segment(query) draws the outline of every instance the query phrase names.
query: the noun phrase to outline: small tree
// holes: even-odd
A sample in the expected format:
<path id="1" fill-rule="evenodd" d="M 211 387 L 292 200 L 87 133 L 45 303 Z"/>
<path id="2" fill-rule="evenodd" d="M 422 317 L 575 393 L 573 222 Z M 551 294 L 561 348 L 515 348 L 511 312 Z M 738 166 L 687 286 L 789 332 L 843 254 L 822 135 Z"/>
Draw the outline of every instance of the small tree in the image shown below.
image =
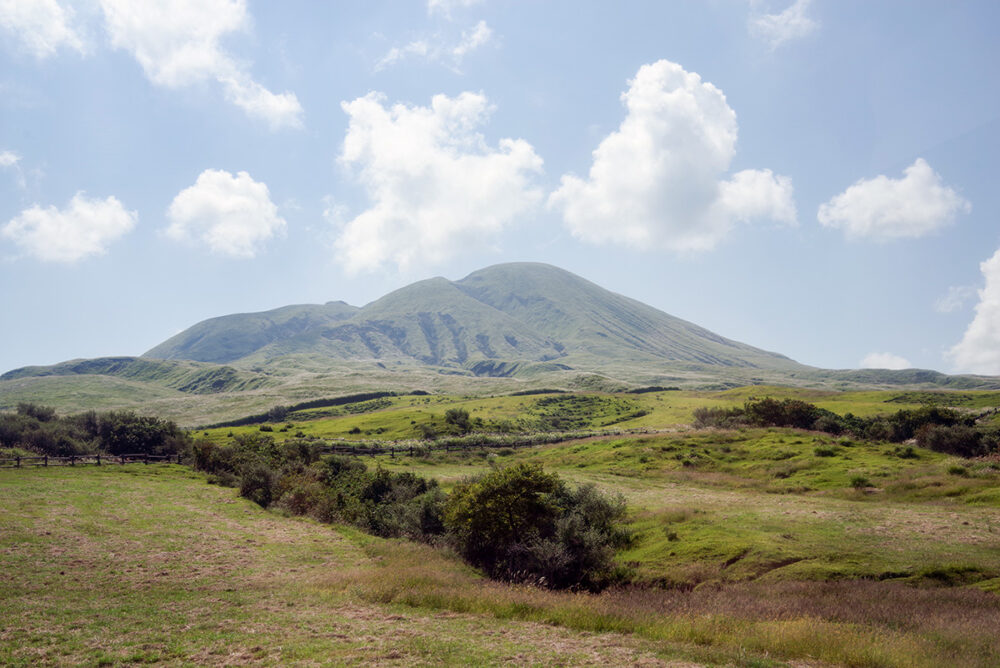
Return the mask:
<path id="1" fill-rule="evenodd" d="M 464 434 L 469 432 L 472 427 L 469 412 L 463 408 L 453 408 L 446 411 L 445 416 L 445 423 L 459 433 Z"/>

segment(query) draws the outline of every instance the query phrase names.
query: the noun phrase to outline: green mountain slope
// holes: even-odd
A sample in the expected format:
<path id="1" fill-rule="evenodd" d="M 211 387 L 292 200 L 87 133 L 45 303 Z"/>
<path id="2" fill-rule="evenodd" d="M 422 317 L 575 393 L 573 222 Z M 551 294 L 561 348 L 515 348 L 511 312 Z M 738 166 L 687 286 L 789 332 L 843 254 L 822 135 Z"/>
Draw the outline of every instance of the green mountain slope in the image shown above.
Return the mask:
<path id="1" fill-rule="evenodd" d="M 255 361 L 264 362 L 279 356 L 298 353 L 321 354 L 337 359 L 372 360 L 407 360 L 429 365 L 460 365 L 486 359 L 512 359 L 545 360 L 561 356 L 557 344 L 542 336 L 512 317 L 468 296 L 453 283 L 441 277 L 415 283 L 393 292 L 359 310 L 350 318 L 340 322 L 310 329 L 287 339 L 276 341 L 263 347 L 252 356 Z"/>
<path id="2" fill-rule="evenodd" d="M 207 362 L 226 363 L 242 358 L 276 341 L 286 340 L 307 331 L 350 318 L 358 309 L 343 302 L 331 302 L 324 305 L 300 305 L 288 306 L 264 312 L 228 315 L 203 321 L 167 340 L 145 353 L 144 357 L 162 359 L 184 359 Z"/>
<path id="3" fill-rule="evenodd" d="M 632 299 L 609 291 L 564 270 L 546 264 L 514 263 L 493 266 L 473 273 L 455 284 L 471 296 L 525 323 L 537 331 L 558 341 L 571 353 L 593 355 L 604 359 L 647 358 L 712 365 L 747 367 L 789 367 L 799 366 L 786 357 L 733 341 Z"/>
<path id="4" fill-rule="evenodd" d="M 201 322 L 144 354 L 149 358 L 266 364 L 287 356 L 307 356 L 314 367 L 317 359 L 406 362 L 425 365 L 462 367 L 484 375 L 507 375 L 536 363 L 558 361 L 562 366 L 581 364 L 584 370 L 621 363 L 801 370 L 806 369 L 788 358 L 733 341 L 624 296 L 613 293 L 562 269 L 543 264 L 515 263 L 488 267 L 454 283 L 443 278 L 426 279 L 405 287 L 359 309 L 340 302 L 319 306 L 296 306 L 260 313 L 227 316 Z"/>
<path id="5" fill-rule="evenodd" d="M 150 384 L 184 393 L 195 394 L 207 394 L 253 390 L 266 386 L 269 382 L 265 376 L 221 365 L 196 363 L 191 361 L 164 361 L 127 357 L 110 357 L 82 360 L 74 360 L 50 366 L 23 367 L 0 375 L 0 381 L 10 381 L 34 377 L 107 376 Z"/>

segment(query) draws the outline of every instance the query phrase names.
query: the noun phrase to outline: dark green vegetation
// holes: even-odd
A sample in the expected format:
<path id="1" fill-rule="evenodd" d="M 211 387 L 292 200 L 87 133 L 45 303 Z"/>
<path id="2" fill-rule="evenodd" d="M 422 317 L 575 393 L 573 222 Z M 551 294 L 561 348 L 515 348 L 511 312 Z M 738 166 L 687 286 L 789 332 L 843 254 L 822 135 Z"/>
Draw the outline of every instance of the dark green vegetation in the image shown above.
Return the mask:
<path id="1" fill-rule="evenodd" d="M 53 405 L 63 412 L 140 407 L 191 425 L 220 423 L 313 399 L 371 392 L 501 394 L 550 388 L 574 391 L 626 392 L 652 388 L 715 390 L 751 385 L 776 384 L 828 389 L 899 388 L 910 391 L 1000 389 L 997 378 L 951 376 L 924 370 L 829 371 L 803 366 L 783 356 L 728 339 L 548 265 L 522 263 L 491 266 L 455 282 L 437 278 L 409 285 L 359 309 L 341 302 L 285 307 L 266 312 L 225 316 L 201 322 L 136 358 L 105 358 L 14 370 L 0 376 L 0 410 L 24 401 Z"/>
<path id="2" fill-rule="evenodd" d="M 381 467 L 369 470 L 360 458 L 340 455 L 320 457 L 317 447 L 302 439 L 290 440 L 279 446 L 270 435 L 250 434 L 237 436 L 232 445 L 218 446 L 206 441 L 193 443 L 193 466 L 212 475 L 214 480 L 239 487 L 241 495 L 263 507 L 274 506 L 292 514 L 309 515 L 321 521 L 353 525 L 376 536 L 409 539 L 453 548 L 492 577 L 509 581 L 527 581 L 556 588 L 581 587 L 595 591 L 624 578 L 614 563 L 615 549 L 627 545 L 628 533 L 623 526 L 625 507 L 624 499 L 609 500 L 591 484 L 574 490 L 556 476 L 531 465 L 518 465 L 476 476 L 446 495 L 435 482 L 408 472 L 393 472 Z"/>
<path id="3" fill-rule="evenodd" d="M 69 416 L 58 416 L 53 408 L 22 402 L 15 413 L 0 413 L 0 457 L 5 453 L 33 455 L 68 456 L 99 453 L 115 455 L 128 454 L 172 455 L 187 450 L 191 437 L 172 422 L 150 416 L 139 415 L 131 411 L 90 412 Z"/>
<path id="4" fill-rule="evenodd" d="M 766 426 L 808 429 L 837 435 L 847 434 L 860 439 L 900 443 L 914 438 L 918 445 L 937 451 L 967 457 L 975 457 L 997 452 L 1000 447 L 1000 431 L 995 427 L 980 426 L 977 422 L 997 412 L 992 408 L 979 413 L 960 413 L 956 410 L 931 403 L 912 410 L 901 409 L 889 415 L 861 418 L 850 413 L 840 415 L 801 400 L 786 398 L 781 400 L 763 398 L 748 400 L 742 408 L 699 408 L 694 410 L 695 426 L 702 427 Z"/>

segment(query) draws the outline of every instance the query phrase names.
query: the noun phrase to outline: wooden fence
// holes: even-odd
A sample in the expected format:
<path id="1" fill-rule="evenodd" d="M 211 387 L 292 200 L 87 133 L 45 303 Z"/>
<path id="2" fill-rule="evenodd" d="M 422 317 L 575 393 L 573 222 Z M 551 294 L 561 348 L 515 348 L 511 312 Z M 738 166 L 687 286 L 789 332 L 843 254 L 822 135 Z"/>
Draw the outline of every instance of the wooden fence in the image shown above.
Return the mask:
<path id="1" fill-rule="evenodd" d="M 0 458 L 0 468 L 17 468 L 88 465 L 106 465 L 134 463 L 180 463 L 180 455 L 152 455 L 139 453 L 115 455 L 103 454 L 63 456 L 20 456 Z"/>

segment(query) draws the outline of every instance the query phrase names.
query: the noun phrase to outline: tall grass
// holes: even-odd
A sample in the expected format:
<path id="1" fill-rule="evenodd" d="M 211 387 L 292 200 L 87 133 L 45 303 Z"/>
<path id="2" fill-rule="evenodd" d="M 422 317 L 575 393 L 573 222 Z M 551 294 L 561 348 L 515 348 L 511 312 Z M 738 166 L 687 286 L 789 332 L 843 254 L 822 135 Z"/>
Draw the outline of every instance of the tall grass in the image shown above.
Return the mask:
<path id="1" fill-rule="evenodd" d="M 978 590 L 954 588 L 917 588 L 877 581 L 748 583 L 687 589 L 626 588 L 598 594 L 556 592 L 525 586 L 505 585 L 482 580 L 474 572 L 429 547 L 394 541 L 366 541 L 366 548 L 381 568 L 354 581 L 353 586 L 363 598 L 378 603 L 491 615 L 500 619 L 518 619 L 560 625 L 584 631 L 630 633 L 650 640 L 697 645 L 722 652 L 734 660 L 744 651 L 791 660 L 813 660 L 843 665 L 880 667 L 1000 666 L 1000 597 Z"/>

